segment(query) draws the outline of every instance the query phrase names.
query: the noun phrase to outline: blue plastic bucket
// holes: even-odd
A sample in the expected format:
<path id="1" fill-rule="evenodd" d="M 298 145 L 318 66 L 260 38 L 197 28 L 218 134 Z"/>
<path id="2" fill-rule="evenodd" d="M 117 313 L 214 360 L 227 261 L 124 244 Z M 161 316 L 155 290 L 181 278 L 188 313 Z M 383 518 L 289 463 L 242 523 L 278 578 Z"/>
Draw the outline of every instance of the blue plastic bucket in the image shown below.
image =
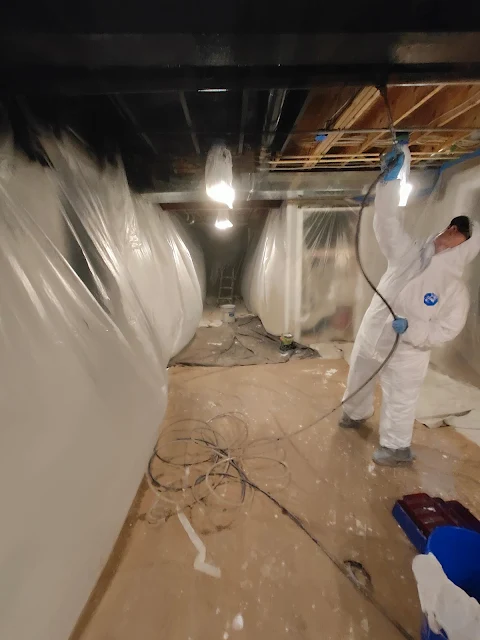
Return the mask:
<path id="1" fill-rule="evenodd" d="M 461 588 L 470 596 L 476 598 L 480 603 L 480 533 L 463 528 L 443 526 L 434 530 L 427 541 L 425 552 L 433 554 L 440 563 L 447 577 L 456 585 Z M 424 619 L 424 624 L 422 628 L 422 640 L 430 640 L 448 637 L 443 634 L 434 634 Z"/>

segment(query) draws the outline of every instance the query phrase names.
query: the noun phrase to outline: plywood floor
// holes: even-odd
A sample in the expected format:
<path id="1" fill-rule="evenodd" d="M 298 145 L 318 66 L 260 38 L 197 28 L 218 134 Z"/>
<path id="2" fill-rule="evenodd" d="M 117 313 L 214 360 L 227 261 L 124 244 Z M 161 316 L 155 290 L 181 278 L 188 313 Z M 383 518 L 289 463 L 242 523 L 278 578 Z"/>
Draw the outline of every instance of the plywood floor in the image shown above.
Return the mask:
<path id="1" fill-rule="evenodd" d="M 194 570 L 195 550 L 175 514 L 174 504 L 157 500 L 149 488 L 143 487 L 104 575 L 73 635 L 74 640 L 216 640 L 295 638 L 313 640 L 363 639 L 382 640 L 419 637 L 420 612 L 410 564 L 415 553 L 389 513 L 396 498 L 406 493 L 424 491 L 447 498 L 457 498 L 480 516 L 480 448 L 448 428 L 431 430 L 417 424 L 414 440 L 418 461 L 413 469 L 392 470 L 375 467 L 370 458 L 377 441 L 377 414 L 361 433 L 344 432 L 336 427 L 336 414 L 294 438 L 277 444 L 261 444 L 262 461 L 247 455 L 241 462 L 251 478 L 304 523 L 318 545 L 270 499 L 250 489 L 239 508 L 229 504 L 240 499 L 238 485 L 220 489 L 220 499 L 193 502 L 188 491 L 167 494 L 166 499 L 186 503 L 185 512 L 207 547 L 207 560 L 222 570 L 219 580 Z M 244 420 L 248 427 L 248 440 L 287 434 L 313 422 L 341 399 L 348 366 L 343 360 L 308 360 L 276 365 L 224 368 L 175 368 L 170 370 L 170 404 L 162 433 L 167 443 L 180 428 L 183 434 L 204 428 L 203 422 L 177 422 L 186 418 L 207 422 L 223 435 L 222 443 L 241 456 Z M 361 563 L 371 578 L 370 597 L 361 592 L 343 572 L 346 559 Z M 217 416 L 236 411 L 242 420 Z M 270 459 L 285 460 L 290 476 L 285 476 L 285 466 Z"/>

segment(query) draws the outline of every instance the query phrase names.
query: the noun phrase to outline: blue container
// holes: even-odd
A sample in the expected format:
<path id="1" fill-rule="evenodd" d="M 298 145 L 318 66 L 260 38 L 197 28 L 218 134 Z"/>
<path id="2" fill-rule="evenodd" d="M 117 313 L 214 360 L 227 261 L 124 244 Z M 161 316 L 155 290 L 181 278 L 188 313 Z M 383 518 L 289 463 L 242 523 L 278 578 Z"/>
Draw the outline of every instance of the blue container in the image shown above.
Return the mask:
<path id="1" fill-rule="evenodd" d="M 402 505 L 401 501 L 397 501 L 391 513 L 410 541 L 419 553 L 424 553 L 426 548 L 427 538 L 420 529 L 411 517 L 405 510 Z"/>
<path id="2" fill-rule="evenodd" d="M 440 563 L 447 577 L 456 585 L 461 588 L 470 596 L 476 598 L 480 603 L 480 534 L 470 530 L 456 527 L 444 526 L 434 530 L 428 539 L 425 551 L 434 555 Z M 448 638 L 445 634 L 434 634 L 428 626 L 425 618 L 421 636 L 422 640 L 435 640 Z"/>

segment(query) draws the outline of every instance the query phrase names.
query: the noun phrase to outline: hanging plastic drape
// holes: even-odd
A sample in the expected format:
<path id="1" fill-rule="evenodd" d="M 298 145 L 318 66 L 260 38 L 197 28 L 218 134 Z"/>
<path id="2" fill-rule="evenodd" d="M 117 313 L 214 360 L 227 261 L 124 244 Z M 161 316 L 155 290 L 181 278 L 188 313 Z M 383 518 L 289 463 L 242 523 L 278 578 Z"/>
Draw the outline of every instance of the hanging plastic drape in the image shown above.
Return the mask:
<path id="1" fill-rule="evenodd" d="M 302 298 L 301 321 L 302 341 L 309 343 L 351 339 L 352 335 L 352 320 L 354 308 L 357 273 L 354 246 L 356 215 L 354 209 L 345 209 L 325 208 L 321 209 L 309 208 L 303 210 L 302 263 Z"/>
<path id="2" fill-rule="evenodd" d="M 459 215 L 467 215 L 473 220 L 480 221 L 480 166 L 471 166 L 467 163 L 461 163 L 443 171 L 431 195 L 413 202 L 405 211 L 405 223 L 407 231 L 415 238 L 424 238 L 439 233 L 446 228 L 452 219 Z M 479 289 L 480 275 L 480 255 L 467 266 L 462 278 L 467 285 L 470 296 L 470 308 L 465 328 L 455 340 L 432 352 L 432 362 L 447 373 L 475 381 L 475 376 L 464 375 L 468 368 L 480 375 L 480 304 Z M 373 233 L 373 207 L 370 207 L 363 216 L 360 252 L 366 270 L 376 284 L 385 270 L 386 263 Z M 358 283 L 355 323 L 357 329 L 372 296 L 371 290 L 360 278 Z"/>
<path id="3" fill-rule="evenodd" d="M 167 387 L 166 364 L 192 337 L 201 315 L 204 280 L 201 257 L 175 219 L 130 193 L 123 169 L 110 167 L 100 170 L 82 149 L 68 140 L 42 140 L 53 168 L 43 168 L 14 153 L 10 141 L 5 138 L 0 154 L 0 314 L 2 377 L 0 387 L 2 427 L 0 445 L 0 491 L 4 516 L 0 530 L 0 637 L 12 640 L 63 640 L 68 637 L 106 561 L 139 484 L 165 410 Z"/>
<path id="4" fill-rule="evenodd" d="M 259 316 L 268 332 L 277 335 L 288 332 L 294 334 L 296 339 L 311 342 L 347 339 L 352 336 L 352 320 L 357 275 L 354 248 L 354 235 L 356 216 L 354 209 L 299 208 L 294 205 L 289 205 L 269 214 L 261 235 L 251 248 L 247 257 L 243 281 L 243 294 L 247 307 Z"/>
<path id="5" fill-rule="evenodd" d="M 259 316 L 266 330 L 273 335 L 279 335 L 286 331 L 285 314 L 285 271 L 286 249 L 286 213 L 284 209 L 271 211 L 268 216 L 261 234 L 253 241 L 246 258 L 242 281 L 242 295 L 246 305 L 249 310 Z"/>
<path id="6" fill-rule="evenodd" d="M 358 207 L 327 207 L 324 200 L 315 207 L 299 207 L 293 203 L 269 214 L 262 233 L 249 252 L 243 277 L 243 295 L 248 308 L 259 315 L 268 332 L 278 335 L 285 332 L 293 333 L 296 339 L 308 344 L 353 339 L 372 297 L 372 291 L 360 273 L 356 262 L 354 240 Z M 431 195 L 412 194 L 413 202 L 405 210 L 405 227 L 413 237 L 423 238 L 442 231 L 456 215 L 467 215 L 480 222 L 480 167 L 475 161 L 461 163 L 443 171 Z M 449 374 L 474 381 L 480 372 L 480 257 L 476 257 L 462 276 L 469 289 L 471 304 L 466 326 L 461 334 L 451 343 L 432 353 L 432 361 Z M 373 205 L 364 210 L 360 239 L 360 253 L 364 267 L 374 283 L 378 283 L 387 266 L 373 231 Z"/>

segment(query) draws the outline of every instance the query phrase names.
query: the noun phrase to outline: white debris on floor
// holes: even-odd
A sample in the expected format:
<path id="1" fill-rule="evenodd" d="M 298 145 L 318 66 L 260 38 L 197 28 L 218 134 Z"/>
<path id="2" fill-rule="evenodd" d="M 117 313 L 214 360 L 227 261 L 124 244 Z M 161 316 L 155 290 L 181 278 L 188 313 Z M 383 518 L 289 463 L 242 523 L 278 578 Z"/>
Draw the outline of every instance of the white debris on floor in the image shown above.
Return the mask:
<path id="1" fill-rule="evenodd" d="M 445 426 L 452 426 L 463 435 L 480 445 L 480 390 L 472 385 L 457 381 L 444 374 L 430 369 L 425 379 L 417 406 L 416 419 L 430 428 Z"/>

